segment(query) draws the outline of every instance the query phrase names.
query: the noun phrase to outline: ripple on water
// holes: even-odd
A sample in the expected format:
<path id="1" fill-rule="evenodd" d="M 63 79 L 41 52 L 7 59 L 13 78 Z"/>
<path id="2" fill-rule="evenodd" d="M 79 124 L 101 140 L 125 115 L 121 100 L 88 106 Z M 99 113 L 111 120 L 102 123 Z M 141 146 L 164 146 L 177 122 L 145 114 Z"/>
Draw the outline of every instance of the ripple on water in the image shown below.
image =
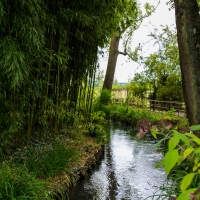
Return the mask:
<path id="1" fill-rule="evenodd" d="M 153 151 L 153 147 L 154 143 L 150 141 L 139 140 L 135 137 L 130 137 L 130 131 L 121 127 L 113 126 L 109 130 L 111 135 L 110 143 L 105 146 L 105 156 L 101 163 L 92 173 L 92 174 L 74 188 L 68 197 L 72 200 L 95 200 L 93 199 L 100 200 L 142 200 L 152 195 L 157 191 L 159 194 L 159 187 L 165 182 L 166 176 L 163 169 L 159 169 L 155 168 L 155 164 L 161 160 L 163 156 L 160 152 Z"/>

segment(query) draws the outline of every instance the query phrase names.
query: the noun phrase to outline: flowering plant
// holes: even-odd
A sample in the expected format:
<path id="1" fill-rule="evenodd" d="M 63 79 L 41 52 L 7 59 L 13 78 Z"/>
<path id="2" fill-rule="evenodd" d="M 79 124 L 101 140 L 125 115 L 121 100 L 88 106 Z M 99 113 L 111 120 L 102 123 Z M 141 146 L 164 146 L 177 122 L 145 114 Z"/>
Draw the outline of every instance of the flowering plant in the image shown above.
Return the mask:
<path id="1" fill-rule="evenodd" d="M 157 124 L 155 124 L 149 119 L 144 118 L 144 119 L 139 120 L 136 126 L 136 129 L 138 132 L 136 136 L 139 138 L 141 138 L 145 136 L 150 130 L 151 133 L 152 131 L 155 137 L 158 133 L 161 134 L 165 134 L 169 132 L 169 130 L 174 126 L 168 121 L 163 119 L 158 121 Z M 155 132 L 156 134 L 154 134 Z"/>

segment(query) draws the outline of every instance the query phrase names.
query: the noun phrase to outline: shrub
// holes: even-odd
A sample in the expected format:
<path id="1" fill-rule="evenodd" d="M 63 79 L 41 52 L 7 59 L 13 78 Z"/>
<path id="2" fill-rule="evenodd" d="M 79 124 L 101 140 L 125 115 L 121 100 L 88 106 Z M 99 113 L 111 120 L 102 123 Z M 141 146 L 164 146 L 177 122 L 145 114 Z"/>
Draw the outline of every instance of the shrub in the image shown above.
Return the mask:
<path id="1" fill-rule="evenodd" d="M 110 103 L 111 99 L 111 92 L 107 89 L 103 89 L 100 95 L 99 102 L 101 105 L 108 105 Z"/>
<path id="2" fill-rule="evenodd" d="M 108 90 L 107 89 L 103 89 L 100 94 L 99 98 L 94 102 L 93 110 L 96 111 L 104 111 L 104 106 L 109 105 L 109 104 L 111 101 L 111 92 Z"/>

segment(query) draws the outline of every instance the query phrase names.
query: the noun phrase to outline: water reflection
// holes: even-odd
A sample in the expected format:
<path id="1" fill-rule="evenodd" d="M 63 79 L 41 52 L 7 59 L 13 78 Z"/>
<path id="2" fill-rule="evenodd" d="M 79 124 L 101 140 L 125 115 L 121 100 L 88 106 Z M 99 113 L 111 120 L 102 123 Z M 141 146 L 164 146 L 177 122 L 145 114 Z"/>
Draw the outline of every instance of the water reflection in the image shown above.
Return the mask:
<path id="1" fill-rule="evenodd" d="M 76 188 L 72 190 L 69 196 L 70 200 L 142 200 L 152 195 L 156 192 L 159 192 L 159 187 L 164 183 L 166 176 L 164 173 L 163 169 L 156 169 L 155 166 L 156 163 L 161 160 L 162 156 L 159 152 L 153 151 L 153 142 L 149 140 L 138 140 L 134 135 L 134 137 L 130 134 L 131 130 L 124 127 L 120 127 L 115 125 L 111 125 L 108 130 L 110 133 L 110 142 L 105 147 L 105 156 L 102 160 L 100 165 L 95 169 L 94 169 L 93 173 L 84 180 L 80 181 Z M 153 199 L 152 197 L 147 199 Z"/>

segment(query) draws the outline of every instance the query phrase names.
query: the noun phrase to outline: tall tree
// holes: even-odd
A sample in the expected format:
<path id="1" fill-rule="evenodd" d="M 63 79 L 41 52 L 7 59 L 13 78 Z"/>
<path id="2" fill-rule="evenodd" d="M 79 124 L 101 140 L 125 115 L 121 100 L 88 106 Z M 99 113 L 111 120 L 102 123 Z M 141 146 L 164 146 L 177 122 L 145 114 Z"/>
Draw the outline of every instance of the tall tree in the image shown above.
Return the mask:
<path id="1" fill-rule="evenodd" d="M 180 59 L 181 72 L 182 76 L 182 83 L 184 98 L 186 105 L 186 110 L 190 125 L 200 124 L 200 21 L 198 4 L 196 0 L 175 0 L 174 2 L 175 8 L 176 22 L 178 42 Z"/>
<path id="2" fill-rule="evenodd" d="M 113 84 L 115 71 L 117 60 L 119 54 L 126 56 L 127 55 L 133 60 L 135 60 L 135 54 L 139 49 L 139 47 L 136 48 L 134 53 L 130 52 L 130 48 L 128 48 L 128 44 L 129 40 L 133 34 L 134 31 L 139 28 L 140 24 L 142 23 L 143 19 L 151 15 L 152 12 L 154 12 L 156 7 L 153 7 L 147 3 L 145 4 L 146 14 L 142 15 L 139 5 L 137 1 L 132 1 L 126 0 L 128 1 L 124 1 L 124 6 L 122 10 L 120 10 L 122 16 L 117 27 L 112 36 L 110 42 L 109 54 L 106 73 L 103 86 L 103 89 L 106 89 L 111 90 Z M 127 35 L 125 36 L 126 38 L 124 44 L 124 51 L 119 51 L 119 45 L 120 39 L 124 36 L 122 35 Z"/>
<path id="3" fill-rule="evenodd" d="M 111 39 L 109 51 L 109 55 L 108 60 L 106 73 L 103 85 L 103 89 L 107 89 L 111 90 L 112 88 L 113 83 L 114 79 L 115 70 L 118 56 L 120 52 L 119 53 L 118 47 L 119 49 L 119 43 L 120 39 L 117 35 L 112 38 Z"/>

